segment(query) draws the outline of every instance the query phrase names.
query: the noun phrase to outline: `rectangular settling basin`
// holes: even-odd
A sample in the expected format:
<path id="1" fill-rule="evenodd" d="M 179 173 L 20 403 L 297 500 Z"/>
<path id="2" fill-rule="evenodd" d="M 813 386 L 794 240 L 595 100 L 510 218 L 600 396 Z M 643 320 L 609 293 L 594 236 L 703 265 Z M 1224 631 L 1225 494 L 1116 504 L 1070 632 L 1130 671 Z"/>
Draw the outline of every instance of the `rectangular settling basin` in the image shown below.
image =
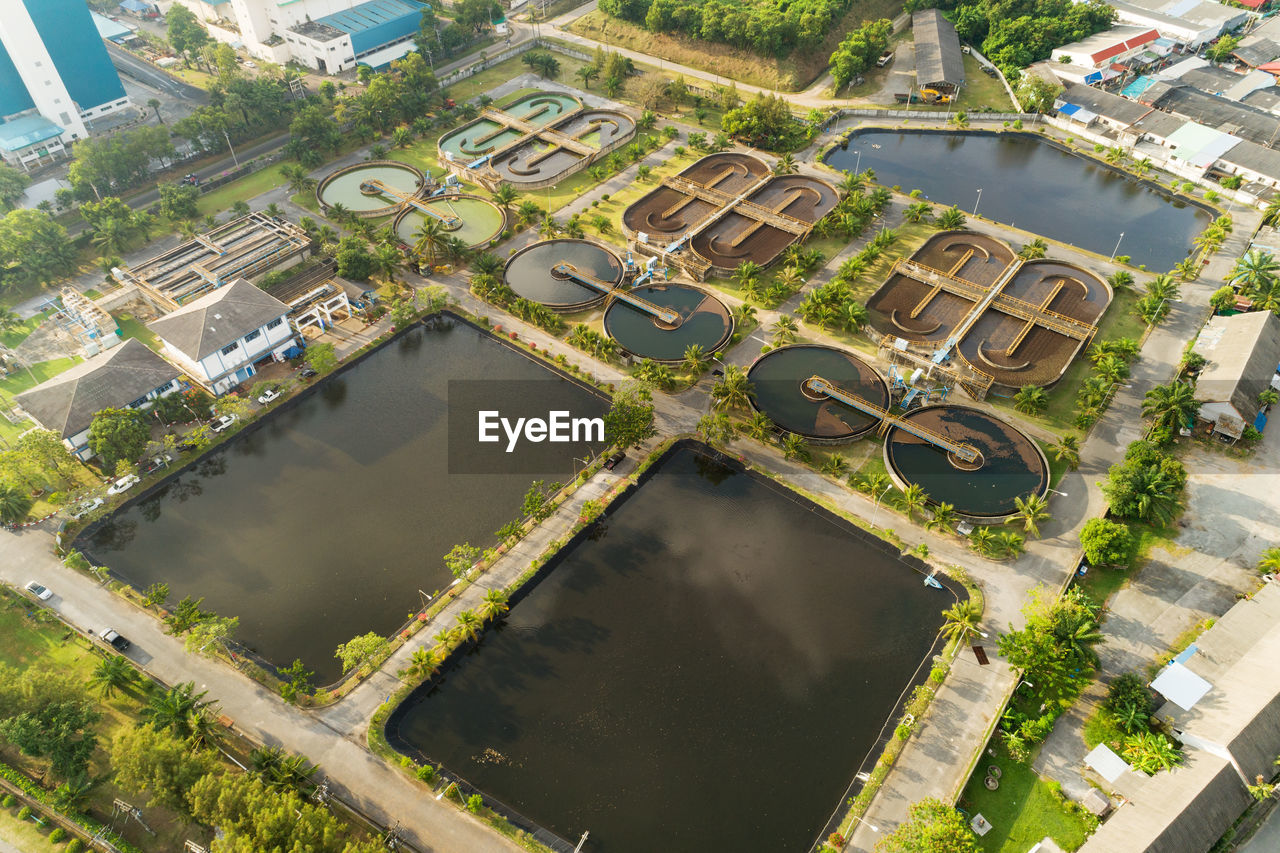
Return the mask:
<path id="1" fill-rule="evenodd" d="M 85 532 L 75 545 L 138 590 L 158 581 L 170 584 L 172 602 L 188 595 L 204 598 L 203 608 L 241 620 L 234 637 L 279 666 L 301 658 L 324 685 L 339 677 L 336 646 L 370 630 L 389 636 L 422 604 L 418 589 L 433 593 L 453 581 L 441 557 L 465 540 L 480 548 L 495 545 L 494 530 L 521 515 L 521 498 L 536 475 L 467 473 L 469 457 L 479 446 L 450 439 L 448 411 L 450 380 L 495 380 L 494 408 L 513 413 L 566 409 L 582 416 L 601 416 L 608 406 L 602 397 L 469 324 L 445 316 L 444 327 L 410 329 L 347 370 L 324 380 L 312 393 L 269 414 L 261 423 Z M 578 444 L 545 444 L 547 479 L 569 480 Z"/>
<path id="2" fill-rule="evenodd" d="M 547 564 L 539 581 L 471 653 L 456 655 L 437 686 L 422 687 L 392 715 L 387 732 L 398 748 L 460 776 L 533 822 L 575 841 L 589 829 L 589 848 L 600 853 L 693 853 L 727 850 L 805 853 L 816 839 L 864 762 L 878 754 L 882 729 L 909 683 L 926 674 L 944 609 L 958 600 L 953 592 L 924 587 L 918 562 L 770 481 L 691 443 L 674 448 L 639 487 Z"/>

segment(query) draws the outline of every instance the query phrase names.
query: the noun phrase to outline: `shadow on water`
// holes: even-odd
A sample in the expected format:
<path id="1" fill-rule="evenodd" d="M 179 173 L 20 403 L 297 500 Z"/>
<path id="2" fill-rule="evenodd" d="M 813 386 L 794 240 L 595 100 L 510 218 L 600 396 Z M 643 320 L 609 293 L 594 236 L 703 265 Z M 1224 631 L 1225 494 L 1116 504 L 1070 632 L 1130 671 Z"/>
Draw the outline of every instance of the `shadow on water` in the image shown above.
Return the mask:
<path id="1" fill-rule="evenodd" d="M 956 600 L 955 591 L 930 590 L 921 583 L 920 564 L 770 481 L 690 442 L 675 447 L 607 516 L 607 536 L 586 529 L 546 565 L 533 586 L 524 589 L 499 630 L 489 631 L 475 650 L 452 658 L 440 683 L 420 689 L 394 713 L 387 727 L 392 743 L 456 775 L 567 839 L 589 829 L 592 849 L 606 853 L 725 850 L 806 851 L 857 772 L 877 748 L 883 725 L 933 648 L 943 609 Z"/>

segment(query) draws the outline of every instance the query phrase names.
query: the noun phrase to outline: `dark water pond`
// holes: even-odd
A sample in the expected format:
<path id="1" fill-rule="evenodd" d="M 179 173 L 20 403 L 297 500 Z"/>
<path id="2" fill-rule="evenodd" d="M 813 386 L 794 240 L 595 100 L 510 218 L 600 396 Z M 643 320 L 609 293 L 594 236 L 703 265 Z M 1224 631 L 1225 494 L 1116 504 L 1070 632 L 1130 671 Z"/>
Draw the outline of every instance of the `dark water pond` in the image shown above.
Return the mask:
<path id="1" fill-rule="evenodd" d="M 1120 239 L 1119 254 L 1131 256 L 1134 264 L 1145 264 L 1154 270 L 1167 271 L 1186 256 L 1196 235 L 1210 222 L 1209 213 L 1129 176 L 1026 135 L 943 132 L 864 131 L 853 134 L 846 151 L 836 147 L 825 160 L 838 169 L 874 169 L 877 183 L 909 190 L 919 188 L 929 200 L 942 205 L 957 205 L 967 214 L 972 212 L 982 189 L 978 212 L 986 217 L 1109 256 Z"/>
<path id="2" fill-rule="evenodd" d="M 417 693 L 392 716 L 388 734 L 559 835 L 576 840 L 589 829 L 589 849 L 603 853 L 703 853 L 707 851 L 806 851 L 829 818 L 921 661 L 927 659 L 953 593 L 930 589 L 894 549 L 829 516 L 770 481 L 725 465 L 689 446 L 679 449 L 591 535 L 570 549 L 508 616 L 428 694 Z"/>
<path id="3" fill-rule="evenodd" d="M 389 635 L 420 605 L 419 589 L 432 594 L 453 580 L 440 559 L 452 546 L 466 540 L 482 548 L 494 544 L 493 530 L 519 515 L 521 497 L 535 476 L 568 480 L 579 446 L 541 444 L 538 471 L 517 451 L 511 464 L 525 463 L 519 473 L 485 474 L 472 429 L 465 440 L 450 431 L 449 404 L 459 409 L 459 396 L 490 400 L 502 412 L 565 410 L 596 417 L 607 407 L 600 398 L 465 323 L 446 321 L 444 328 L 410 330 L 347 371 L 326 380 L 315 394 L 271 414 L 260 428 L 245 433 L 143 499 L 118 512 L 84 537 L 79 546 L 136 588 L 166 581 L 174 601 L 188 595 L 204 598 L 204 608 L 241 619 L 236 638 L 280 666 L 300 657 L 324 683 L 339 676 L 335 646 L 369 630 Z M 450 380 L 467 380 L 465 394 L 451 393 Z"/>

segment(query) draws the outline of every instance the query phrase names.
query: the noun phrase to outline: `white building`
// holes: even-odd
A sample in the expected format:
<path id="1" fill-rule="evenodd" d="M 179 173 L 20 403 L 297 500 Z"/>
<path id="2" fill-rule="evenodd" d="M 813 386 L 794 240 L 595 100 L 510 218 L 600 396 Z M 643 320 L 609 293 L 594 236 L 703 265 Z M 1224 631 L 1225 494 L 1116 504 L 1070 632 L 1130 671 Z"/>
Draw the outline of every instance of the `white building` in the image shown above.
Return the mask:
<path id="1" fill-rule="evenodd" d="M 1222 33 L 1241 26 L 1249 17 L 1249 9 L 1230 7 L 1212 0 L 1107 0 L 1117 13 L 1119 22 L 1139 27 L 1158 29 L 1161 36 L 1174 39 L 1190 48 L 1195 49 L 1212 40 Z"/>
<path id="2" fill-rule="evenodd" d="M 238 48 L 242 47 L 255 57 L 282 64 L 292 59 L 328 75 L 348 70 L 362 60 L 378 69 L 413 49 L 413 37 L 418 31 L 424 4 L 418 0 L 252 0 L 174 0 L 186 6 L 204 23 L 212 37 Z"/>
<path id="3" fill-rule="evenodd" d="M 17 404 L 42 427 L 58 433 L 69 450 L 84 461 L 94 456 L 88 445 L 88 435 L 93 418 L 99 411 L 109 408 L 148 409 L 154 400 L 180 390 L 180 371 L 132 337 L 113 349 L 87 360 L 17 396 Z"/>
<path id="4" fill-rule="evenodd" d="M 242 278 L 199 298 L 152 322 L 148 326 L 163 342 L 165 355 L 216 394 L 222 394 L 256 374 L 256 365 L 262 362 L 283 360 L 285 352 L 297 345 L 297 336 L 287 318 L 290 309 L 287 305 Z"/>

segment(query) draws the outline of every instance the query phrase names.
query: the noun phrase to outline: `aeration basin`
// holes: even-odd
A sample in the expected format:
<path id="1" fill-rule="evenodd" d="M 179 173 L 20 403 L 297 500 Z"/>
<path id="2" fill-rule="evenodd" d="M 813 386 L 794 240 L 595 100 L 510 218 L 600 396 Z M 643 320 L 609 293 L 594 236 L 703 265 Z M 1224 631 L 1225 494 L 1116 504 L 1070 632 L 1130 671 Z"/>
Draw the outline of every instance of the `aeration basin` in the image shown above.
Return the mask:
<path id="1" fill-rule="evenodd" d="M 424 173 L 412 166 L 391 160 L 358 164 L 340 169 L 330 174 L 316 188 L 316 198 L 324 208 L 339 204 L 363 216 L 372 217 L 393 214 L 404 202 L 403 196 L 415 196 L 424 185 Z"/>
<path id="2" fill-rule="evenodd" d="M 446 230 L 473 248 L 485 246 L 502 232 L 505 224 L 505 215 L 499 207 L 486 199 L 469 195 L 448 195 L 434 198 L 417 200 L 414 204 L 405 206 L 395 219 L 394 226 L 397 236 L 404 242 L 413 245 L 417 231 L 430 216 L 419 208 L 424 207 L 446 222 Z"/>

